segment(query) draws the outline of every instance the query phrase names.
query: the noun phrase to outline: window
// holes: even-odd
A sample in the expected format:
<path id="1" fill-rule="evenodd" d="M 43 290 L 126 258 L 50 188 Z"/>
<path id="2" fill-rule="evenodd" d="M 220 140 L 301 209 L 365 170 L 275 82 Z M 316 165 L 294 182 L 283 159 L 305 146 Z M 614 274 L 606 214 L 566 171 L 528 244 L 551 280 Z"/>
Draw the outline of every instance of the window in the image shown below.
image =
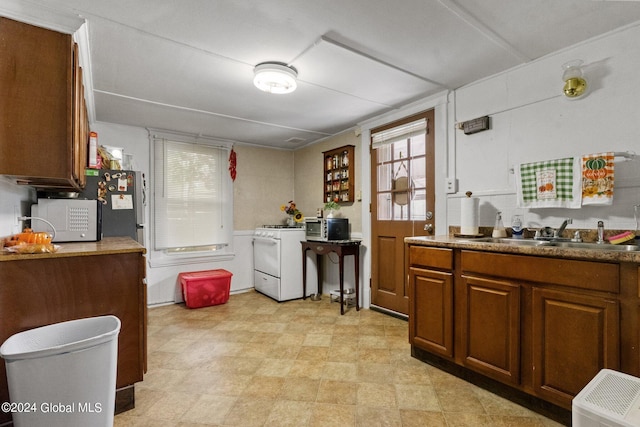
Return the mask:
<path id="1" fill-rule="evenodd" d="M 426 135 L 427 129 L 427 119 L 421 119 L 378 132 L 372 134 L 372 147 L 376 156 L 377 194 L 377 212 L 378 220 L 409 220 L 418 221 L 425 220 L 427 209 Z"/>
<path id="2" fill-rule="evenodd" d="M 156 135 L 152 135 L 153 201 L 152 211 L 153 223 L 153 249 L 168 254 L 191 254 L 200 256 L 213 251 L 222 251 L 231 244 L 233 233 L 233 214 L 232 185 L 227 166 L 231 146 L 217 141 L 173 135 Z"/>

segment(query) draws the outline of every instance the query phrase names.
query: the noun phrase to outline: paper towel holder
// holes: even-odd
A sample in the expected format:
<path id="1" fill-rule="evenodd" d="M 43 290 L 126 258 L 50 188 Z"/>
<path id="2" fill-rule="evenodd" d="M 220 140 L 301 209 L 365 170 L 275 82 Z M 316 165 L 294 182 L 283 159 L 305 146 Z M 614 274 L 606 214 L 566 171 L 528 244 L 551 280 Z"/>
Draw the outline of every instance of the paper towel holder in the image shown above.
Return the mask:
<path id="1" fill-rule="evenodd" d="M 484 237 L 482 233 L 479 233 L 477 225 L 471 227 L 465 228 L 464 224 L 462 224 L 465 220 L 461 220 L 461 225 L 459 233 L 453 233 L 454 237 L 469 238 L 475 238 Z M 470 191 L 465 192 L 466 198 L 467 199 L 463 198 L 463 200 L 471 199 L 473 193 Z M 469 231 L 470 228 L 474 229 L 473 231 Z M 477 198 L 475 198 L 476 204 L 477 202 Z M 476 207 L 477 210 L 477 204 Z M 464 212 L 463 215 L 464 217 Z"/>

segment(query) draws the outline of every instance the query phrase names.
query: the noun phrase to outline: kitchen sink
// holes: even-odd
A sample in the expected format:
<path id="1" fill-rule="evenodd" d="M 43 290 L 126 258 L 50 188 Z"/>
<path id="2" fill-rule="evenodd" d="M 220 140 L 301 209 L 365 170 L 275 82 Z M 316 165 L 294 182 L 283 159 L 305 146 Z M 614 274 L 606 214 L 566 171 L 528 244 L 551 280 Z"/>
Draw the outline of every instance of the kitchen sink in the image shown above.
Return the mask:
<path id="1" fill-rule="evenodd" d="M 616 245 L 608 243 L 598 244 L 599 243 L 576 242 L 554 242 L 550 242 L 552 246 L 565 248 L 586 249 L 592 250 L 611 251 L 640 251 L 640 246 L 636 245 L 626 245 L 620 244 Z"/>
<path id="2" fill-rule="evenodd" d="M 485 237 L 471 240 L 467 242 L 492 243 L 504 244 L 514 246 L 521 246 L 538 247 L 543 246 L 550 247 L 567 248 L 593 250 L 604 251 L 617 251 L 627 252 L 640 251 L 640 245 L 616 245 L 608 243 L 598 244 L 598 243 L 546 240 L 522 239 Z"/>
<path id="3" fill-rule="evenodd" d="M 516 246 L 550 246 L 553 242 L 540 240 L 526 239 L 500 238 L 486 237 L 488 238 L 481 238 L 470 240 L 468 242 L 489 243 L 495 243 L 506 244 Z"/>

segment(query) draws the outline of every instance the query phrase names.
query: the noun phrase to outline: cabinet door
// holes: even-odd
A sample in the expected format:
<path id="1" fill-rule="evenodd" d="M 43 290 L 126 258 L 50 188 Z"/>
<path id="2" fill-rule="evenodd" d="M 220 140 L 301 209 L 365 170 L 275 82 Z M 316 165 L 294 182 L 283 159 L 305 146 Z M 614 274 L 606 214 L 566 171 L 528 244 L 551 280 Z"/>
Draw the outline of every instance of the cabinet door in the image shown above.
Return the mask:
<path id="1" fill-rule="evenodd" d="M 0 18 L 0 105 L 2 120 L 0 124 L 0 173 L 15 178 L 17 182 L 41 188 L 80 189 L 80 167 L 84 168 L 82 143 L 74 147 L 73 135 L 74 119 L 74 54 L 72 36 L 4 18 Z"/>
<path id="2" fill-rule="evenodd" d="M 534 390 L 540 397 L 570 409 L 572 399 L 602 368 L 619 369 L 619 305 L 617 301 L 596 297 L 561 291 L 538 288 L 533 289 L 533 336 Z"/>
<path id="3" fill-rule="evenodd" d="M 448 357 L 453 357 L 453 273 L 411 267 L 410 272 L 410 286 L 409 331 L 411 344 L 431 352 Z"/>
<path id="4" fill-rule="evenodd" d="M 74 43 L 73 50 L 73 76 L 74 80 L 73 89 L 73 138 L 72 142 L 73 162 L 72 177 L 82 189 L 86 183 L 85 170 L 87 163 L 88 126 L 83 81 L 83 73 L 82 69 L 79 65 L 78 45 Z"/>
<path id="5" fill-rule="evenodd" d="M 520 354 L 521 350 L 520 335 L 520 286 L 509 282 L 468 276 L 462 276 L 464 289 L 463 290 L 464 310 L 462 314 L 462 353 L 464 365 L 470 368 L 500 381 L 512 384 L 520 384 Z"/>

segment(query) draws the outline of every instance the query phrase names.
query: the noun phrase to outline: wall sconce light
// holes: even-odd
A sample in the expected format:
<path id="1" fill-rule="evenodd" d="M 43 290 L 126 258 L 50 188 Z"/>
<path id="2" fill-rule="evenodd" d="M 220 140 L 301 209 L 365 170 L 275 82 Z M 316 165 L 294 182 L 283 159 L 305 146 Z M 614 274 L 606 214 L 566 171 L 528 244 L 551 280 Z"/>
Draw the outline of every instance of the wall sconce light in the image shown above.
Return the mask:
<path id="1" fill-rule="evenodd" d="M 254 70 L 254 85 L 259 89 L 263 91 L 275 94 L 283 94 L 293 92 L 297 87 L 297 70 L 294 68 L 282 63 L 272 62 L 265 62 L 257 65 Z"/>
<path id="2" fill-rule="evenodd" d="M 582 60 L 572 60 L 562 65 L 563 71 L 563 80 L 565 83 L 563 90 L 566 97 L 574 99 L 584 94 L 587 88 L 587 83 L 583 76 L 582 66 L 583 62 Z"/>

